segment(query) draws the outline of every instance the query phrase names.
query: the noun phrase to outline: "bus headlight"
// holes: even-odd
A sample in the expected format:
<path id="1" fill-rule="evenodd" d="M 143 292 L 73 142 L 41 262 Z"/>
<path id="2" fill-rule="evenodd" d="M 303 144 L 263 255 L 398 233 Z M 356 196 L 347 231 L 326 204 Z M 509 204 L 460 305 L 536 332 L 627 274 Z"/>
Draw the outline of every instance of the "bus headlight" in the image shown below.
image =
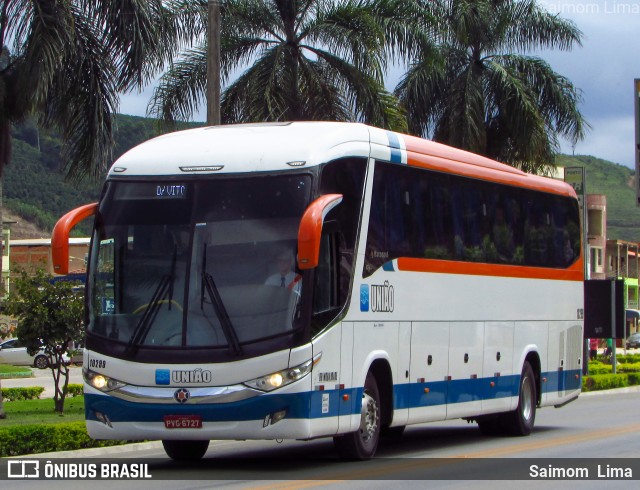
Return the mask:
<path id="1" fill-rule="evenodd" d="M 318 354 L 317 356 L 297 366 L 273 373 L 245 382 L 244 385 L 249 387 L 268 392 L 287 385 L 301 379 L 311 372 L 313 366 L 318 363 L 322 354 Z"/>
<path id="2" fill-rule="evenodd" d="M 88 370 L 83 370 L 83 377 L 86 383 L 95 388 L 101 391 L 106 392 L 114 390 L 125 386 L 125 383 L 121 382 L 117 380 L 101 374 Z"/>

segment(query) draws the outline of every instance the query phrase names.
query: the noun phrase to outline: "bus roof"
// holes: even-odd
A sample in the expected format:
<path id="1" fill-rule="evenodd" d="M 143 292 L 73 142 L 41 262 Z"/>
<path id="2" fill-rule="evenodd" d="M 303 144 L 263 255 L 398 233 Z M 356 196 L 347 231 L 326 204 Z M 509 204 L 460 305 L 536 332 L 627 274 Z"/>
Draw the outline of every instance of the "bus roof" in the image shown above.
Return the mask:
<path id="1" fill-rule="evenodd" d="M 303 161 L 306 166 L 313 166 L 341 156 L 368 156 L 369 128 L 363 124 L 326 122 L 297 122 L 293 123 L 269 123 L 213 126 L 171 133 L 150 140 L 128 151 L 115 162 L 110 171 L 110 175 L 181 175 L 211 173 L 233 173 L 287 170 Z"/>
<path id="2" fill-rule="evenodd" d="M 135 147 L 120 157 L 110 169 L 109 176 L 147 176 L 192 175 L 259 172 L 269 172 L 317 165 L 340 157 L 353 156 L 370 157 L 482 179 L 575 197 L 574 188 L 560 181 L 532 175 L 482 156 L 417 137 L 404 135 L 358 123 L 336 122 L 282 122 L 213 126 L 170 133 L 150 140 Z"/>

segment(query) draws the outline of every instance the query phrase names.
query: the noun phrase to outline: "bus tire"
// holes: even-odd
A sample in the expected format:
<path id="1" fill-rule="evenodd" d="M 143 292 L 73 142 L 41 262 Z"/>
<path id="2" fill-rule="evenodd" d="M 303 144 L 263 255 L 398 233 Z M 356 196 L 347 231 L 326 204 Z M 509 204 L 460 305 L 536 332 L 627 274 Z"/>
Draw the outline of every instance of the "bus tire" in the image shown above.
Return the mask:
<path id="1" fill-rule="evenodd" d="M 210 441 L 206 440 L 162 440 L 163 447 L 167 455 L 172 459 L 176 461 L 193 461 L 201 459 L 207 451 Z"/>
<path id="2" fill-rule="evenodd" d="M 510 434 L 518 436 L 525 436 L 530 434 L 534 426 L 537 401 L 537 393 L 534 372 L 529 362 L 525 361 L 523 366 L 520 384 L 518 405 L 516 410 L 505 414 L 504 423 L 504 427 Z"/>
<path id="3" fill-rule="evenodd" d="M 379 392 L 376 380 L 372 373 L 368 373 L 365 382 L 362 398 L 362 402 L 360 426 L 357 431 L 340 436 L 334 437 L 334 444 L 340 456 L 345 459 L 360 460 L 370 459 L 375 454 L 380 437 L 381 431 L 381 406 Z"/>

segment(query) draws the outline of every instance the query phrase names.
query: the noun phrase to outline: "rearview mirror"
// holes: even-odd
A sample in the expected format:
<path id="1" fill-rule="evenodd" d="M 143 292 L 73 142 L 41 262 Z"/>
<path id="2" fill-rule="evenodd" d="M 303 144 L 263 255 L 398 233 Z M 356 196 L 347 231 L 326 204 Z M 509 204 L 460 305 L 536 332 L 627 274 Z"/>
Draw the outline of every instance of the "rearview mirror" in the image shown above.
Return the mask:
<path id="1" fill-rule="evenodd" d="M 312 269 L 318 266 L 319 259 L 320 243 L 322 233 L 322 229 L 325 217 L 332 209 L 342 202 L 343 198 L 343 194 L 327 194 L 318 198 L 309 205 L 302 216 L 298 232 L 298 266 L 300 270 Z"/>
<path id="2" fill-rule="evenodd" d="M 54 272 L 58 274 L 68 274 L 69 270 L 69 236 L 71 229 L 81 221 L 95 214 L 97 210 L 98 204 L 92 203 L 74 209 L 60 218 L 53 229 L 51 243 L 51 250 Z"/>

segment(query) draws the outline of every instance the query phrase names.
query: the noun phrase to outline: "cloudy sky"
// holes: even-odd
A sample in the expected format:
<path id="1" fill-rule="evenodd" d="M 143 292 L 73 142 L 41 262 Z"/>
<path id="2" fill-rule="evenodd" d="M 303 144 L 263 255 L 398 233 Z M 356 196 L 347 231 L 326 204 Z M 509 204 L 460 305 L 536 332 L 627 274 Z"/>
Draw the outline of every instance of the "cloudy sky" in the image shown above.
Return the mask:
<path id="1" fill-rule="evenodd" d="M 539 2 L 550 11 L 574 21 L 584 34 L 583 45 L 569 52 L 545 52 L 541 54 L 557 71 L 567 77 L 584 92 L 581 109 L 591 127 L 584 140 L 578 143 L 575 149 L 575 154 L 589 154 L 631 167 L 635 166 L 634 153 L 634 78 L 640 78 L 640 0 L 594 0 L 588 1 L 551 0 Z M 571 153 L 571 145 L 565 145 L 563 152 Z"/>
<path id="2" fill-rule="evenodd" d="M 539 0 L 540 4 L 551 12 L 572 20 L 584 34 L 582 46 L 568 52 L 546 51 L 539 53 L 559 73 L 569 78 L 584 93 L 581 111 L 591 126 L 584 140 L 575 145 L 575 154 L 591 155 L 634 168 L 634 109 L 633 84 L 634 78 L 640 78 L 640 0 Z M 144 116 L 151 89 L 139 94 L 125 95 L 121 100 L 120 113 Z M 561 151 L 571 154 L 574 149 L 566 142 Z M 204 121 L 204 106 L 195 119 Z M 392 89 L 394 74 L 390 72 L 388 84 Z"/>

